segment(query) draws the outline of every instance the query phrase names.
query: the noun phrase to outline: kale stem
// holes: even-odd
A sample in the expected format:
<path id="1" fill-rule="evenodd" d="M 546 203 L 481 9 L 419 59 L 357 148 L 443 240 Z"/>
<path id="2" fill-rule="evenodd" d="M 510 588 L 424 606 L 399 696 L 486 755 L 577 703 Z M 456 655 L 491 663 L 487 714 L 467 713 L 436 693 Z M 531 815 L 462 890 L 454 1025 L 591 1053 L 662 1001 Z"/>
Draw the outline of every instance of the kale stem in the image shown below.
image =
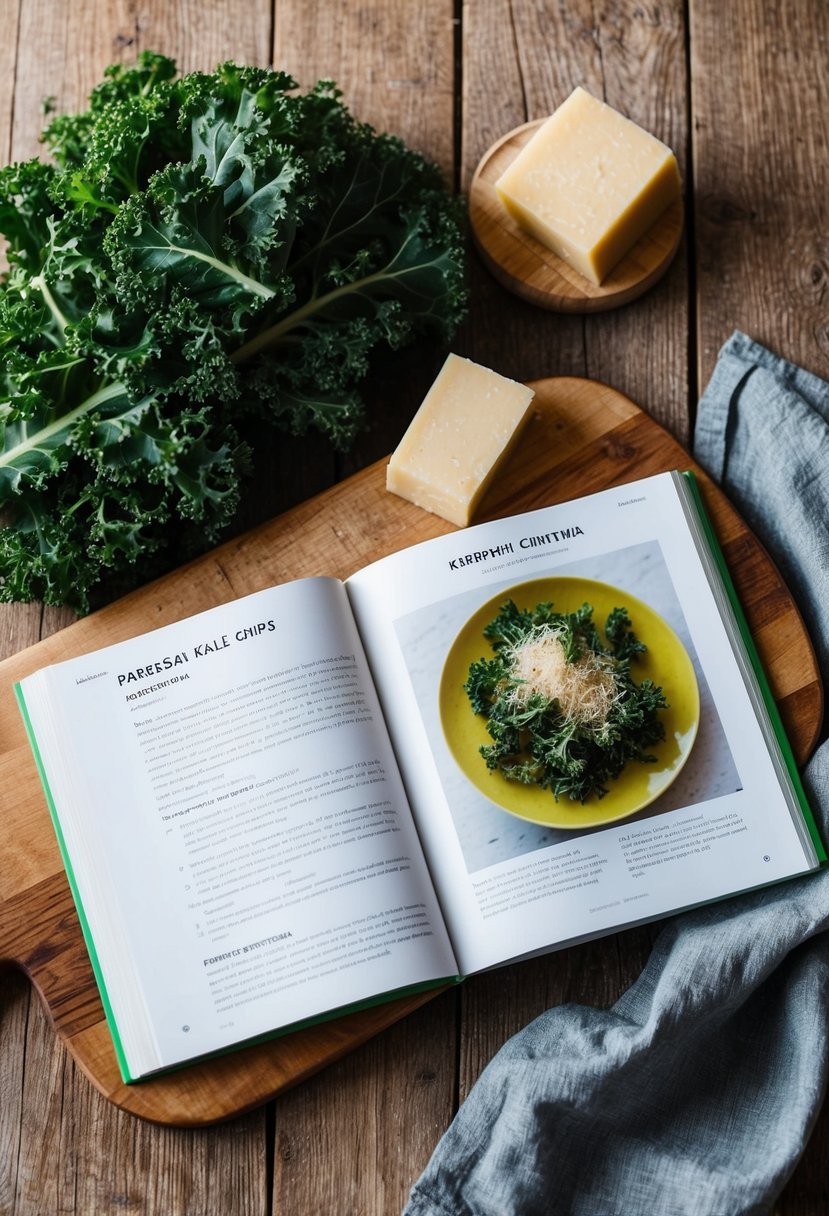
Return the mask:
<path id="1" fill-rule="evenodd" d="M 241 285 L 252 294 L 265 299 L 271 299 L 276 293 L 258 280 L 246 274 L 237 267 L 221 260 L 213 256 L 191 248 L 186 248 L 170 242 L 168 247 L 170 252 L 184 255 L 205 263 Z"/>
<path id="2" fill-rule="evenodd" d="M 35 275 L 30 281 L 31 286 L 37 288 L 41 293 L 47 305 L 59 327 L 61 336 L 64 334 L 69 322 L 59 307 L 46 282 L 42 275 Z"/>
<path id="3" fill-rule="evenodd" d="M 401 249 L 391 261 L 379 270 L 361 279 L 345 283 L 321 296 L 313 296 L 301 307 L 272 326 L 262 331 L 230 355 L 231 363 L 243 362 L 266 348 L 277 343 L 283 336 L 339 299 L 353 293 L 359 293 L 372 284 L 386 280 L 400 279 L 407 275 L 415 274 L 422 268 L 416 265 L 410 265 L 399 271 L 394 270 L 395 262 L 400 260 L 402 253 Z M 411 241 L 411 233 L 405 243 Z"/>
<path id="4" fill-rule="evenodd" d="M 46 446 L 51 439 L 62 431 L 68 431 L 76 420 L 105 402 L 126 392 L 125 386 L 118 381 L 104 386 L 88 397 L 71 411 L 61 415 L 48 425 L 34 431 L 23 440 L 0 455 L 0 467 L 13 466 L 15 461 L 28 451 Z"/>
<path id="5" fill-rule="evenodd" d="M 272 326 L 261 332 L 231 354 L 230 358 L 233 363 L 242 362 L 255 355 L 268 346 L 275 345 L 284 335 L 333 302 L 374 282 L 381 281 L 389 276 L 385 269 L 357 281 L 347 283 L 321 296 L 314 296 L 307 303 Z"/>

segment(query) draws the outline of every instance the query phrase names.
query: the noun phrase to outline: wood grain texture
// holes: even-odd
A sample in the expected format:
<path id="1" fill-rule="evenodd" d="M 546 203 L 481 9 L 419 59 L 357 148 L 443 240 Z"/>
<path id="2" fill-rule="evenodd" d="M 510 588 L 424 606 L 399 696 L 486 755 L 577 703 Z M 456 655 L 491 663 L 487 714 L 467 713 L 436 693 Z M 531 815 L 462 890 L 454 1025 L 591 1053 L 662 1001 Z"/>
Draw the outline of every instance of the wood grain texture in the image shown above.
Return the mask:
<path id="1" fill-rule="evenodd" d="M 267 1173 L 264 1146 L 264 1116 L 260 1113 L 241 1118 L 231 1127 L 220 1126 L 196 1134 L 175 1128 L 161 1128 L 134 1118 L 111 1105 L 80 1075 L 70 1056 L 60 1048 L 49 1020 L 36 1007 L 29 1019 L 16 1185 L 14 1212 L 37 1214 L 59 1212 L 86 1214 L 126 1212 L 135 1216 L 222 1212 L 259 1213 L 265 1210 Z"/>
<path id="2" fill-rule="evenodd" d="M 415 1175 L 425 1168 L 433 1148 L 455 1111 L 456 1044 L 448 1029 L 454 1024 L 457 993 L 450 990 L 304 1085 L 291 1090 L 277 1104 L 273 1211 L 325 1216 L 335 1212 L 399 1213 Z"/>
<path id="3" fill-rule="evenodd" d="M 683 211 L 681 201 L 672 204 L 598 285 L 587 279 L 572 266 L 522 228 L 506 209 L 494 188 L 498 179 L 545 121 L 541 119 L 523 125 L 501 137 L 483 156 L 473 176 L 469 192 L 469 222 L 477 250 L 490 273 L 508 290 L 538 307 L 557 312 L 588 313 L 603 312 L 629 304 L 640 297 L 663 277 L 674 258 L 681 240 Z"/>
<path id="4" fill-rule="evenodd" d="M 811 0 L 776 0 L 760 9 L 749 0 L 723 5 L 714 0 L 695 0 L 691 7 L 692 102 L 695 128 L 696 268 L 699 383 L 707 383 L 721 345 L 736 327 L 798 364 L 824 377 L 829 376 L 829 186 L 826 181 L 829 140 L 828 5 Z"/>
<path id="5" fill-rule="evenodd" d="M 409 145 L 440 165 L 449 184 L 453 182 L 454 166 L 453 110 L 454 106 L 454 5 L 452 0 L 428 0 L 406 7 L 405 13 L 394 4 L 378 2 L 364 3 L 346 0 L 334 6 L 325 0 L 285 0 L 276 7 L 273 56 L 274 63 L 295 76 L 302 88 L 308 88 L 321 78 L 334 79 L 343 93 L 343 99 L 355 116 L 379 130 L 400 133 Z"/>

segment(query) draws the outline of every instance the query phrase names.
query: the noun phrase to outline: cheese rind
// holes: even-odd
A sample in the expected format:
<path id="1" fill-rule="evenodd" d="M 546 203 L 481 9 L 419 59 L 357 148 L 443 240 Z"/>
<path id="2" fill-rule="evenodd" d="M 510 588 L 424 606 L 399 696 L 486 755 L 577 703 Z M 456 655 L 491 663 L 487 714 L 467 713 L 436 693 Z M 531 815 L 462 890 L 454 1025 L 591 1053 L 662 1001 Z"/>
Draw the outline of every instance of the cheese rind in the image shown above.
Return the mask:
<path id="1" fill-rule="evenodd" d="M 460 356 L 450 354 L 387 465 L 386 489 L 462 527 L 468 524 L 475 508 L 528 418 L 534 393 L 531 389 Z"/>
<path id="2" fill-rule="evenodd" d="M 612 269 L 680 194 L 681 186 L 676 158 L 670 148 L 614 109 L 578 87 L 539 128 L 495 183 L 495 188 L 505 207 L 522 227 L 598 286 Z"/>

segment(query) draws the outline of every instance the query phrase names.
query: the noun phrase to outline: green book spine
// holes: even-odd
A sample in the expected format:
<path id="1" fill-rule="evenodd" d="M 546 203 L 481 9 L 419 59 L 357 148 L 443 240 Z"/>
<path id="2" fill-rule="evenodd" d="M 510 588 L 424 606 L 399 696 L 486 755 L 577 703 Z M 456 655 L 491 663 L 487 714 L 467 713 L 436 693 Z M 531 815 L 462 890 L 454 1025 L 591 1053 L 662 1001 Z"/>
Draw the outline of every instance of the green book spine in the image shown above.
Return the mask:
<path id="1" fill-rule="evenodd" d="M 694 471 L 688 470 L 679 475 L 689 488 L 692 506 L 722 583 L 723 589 L 731 607 L 736 625 L 768 715 L 786 772 L 818 858 L 824 864 L 827 860 L 827 853 L 802 783 L 797 764 L 775 699 L 720 545 L 704 503 Z"/>

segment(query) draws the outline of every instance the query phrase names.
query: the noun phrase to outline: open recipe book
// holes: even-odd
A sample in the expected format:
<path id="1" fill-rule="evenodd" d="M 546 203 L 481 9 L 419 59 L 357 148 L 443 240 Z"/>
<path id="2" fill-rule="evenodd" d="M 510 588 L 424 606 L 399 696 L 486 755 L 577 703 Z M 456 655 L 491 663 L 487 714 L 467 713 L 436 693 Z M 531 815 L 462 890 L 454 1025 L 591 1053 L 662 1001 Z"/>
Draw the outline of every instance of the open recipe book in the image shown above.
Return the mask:
<path id="1" fill-rule="evenodd" d="M 816 868 L 825 858 L 780 724 L 690 474 L 663 474 L 571 502 L 458 531 L 377 561 L 345 581 L 313 577 L 275 587 L 105 649 L 45 668 L 21 681 L 17 690 L 125 1080 L 132 1080 L 350 1008 L 460 977 Z"/>

